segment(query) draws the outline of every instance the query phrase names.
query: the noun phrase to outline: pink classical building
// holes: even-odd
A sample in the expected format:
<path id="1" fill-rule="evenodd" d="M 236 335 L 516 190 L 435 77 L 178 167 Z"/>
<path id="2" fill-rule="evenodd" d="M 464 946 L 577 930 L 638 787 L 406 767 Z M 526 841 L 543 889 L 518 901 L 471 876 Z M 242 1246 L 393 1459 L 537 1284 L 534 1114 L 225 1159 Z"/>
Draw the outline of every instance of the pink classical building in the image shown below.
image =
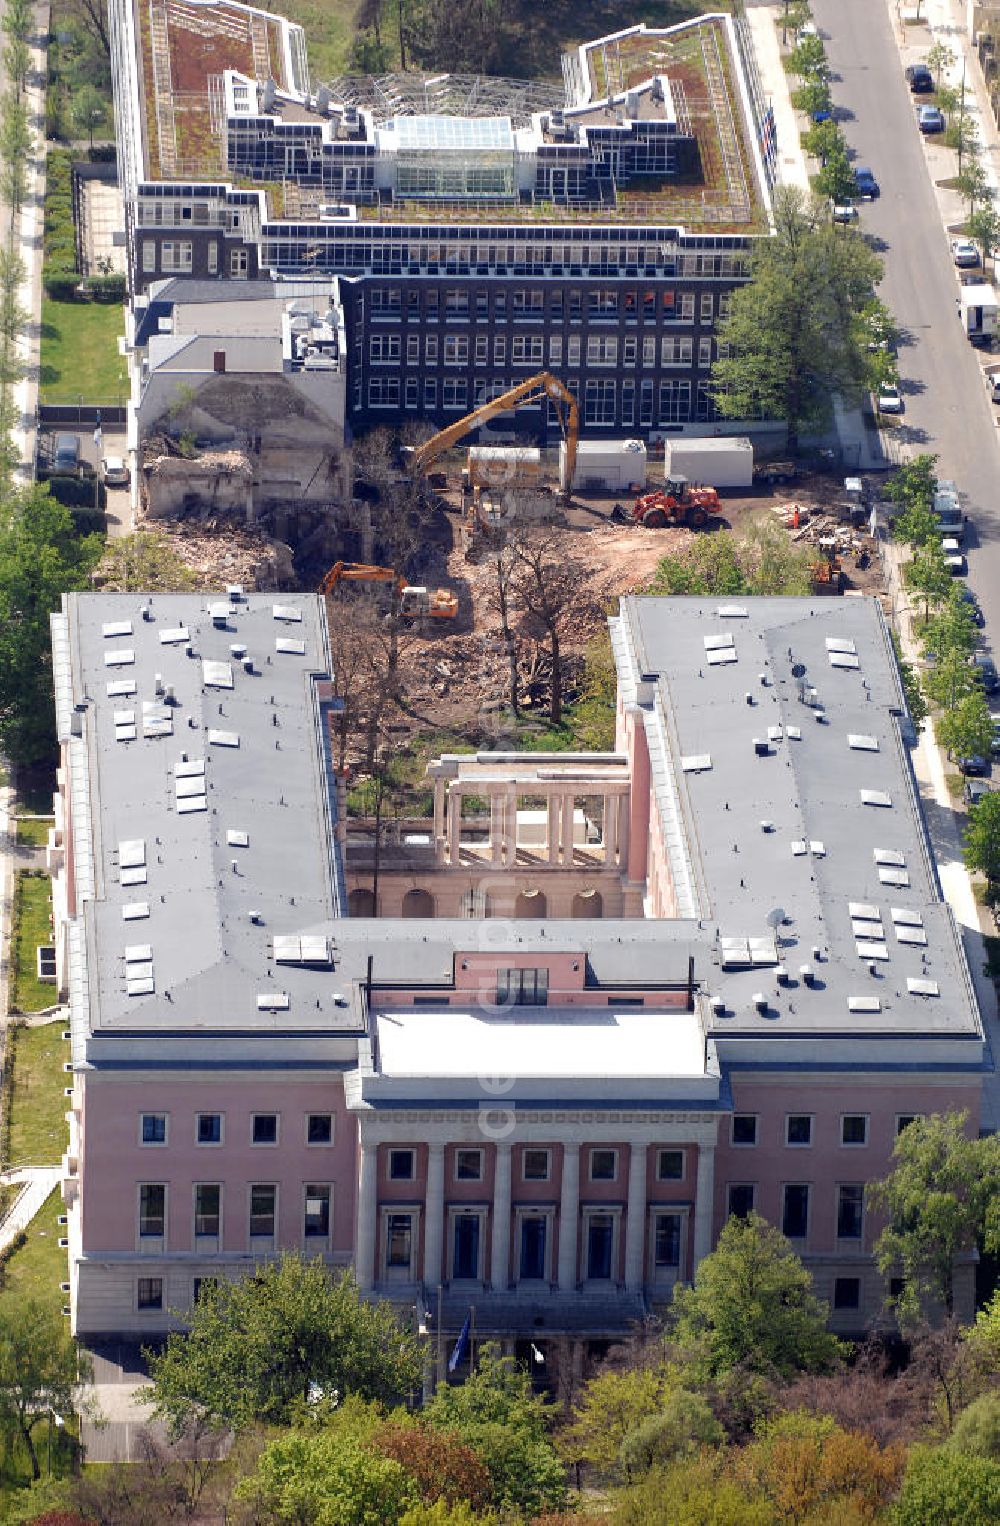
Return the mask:
<path id="1" fill-rule="evenodd" d="M 74 1329 L 83 1335 L 163 1332 L 189 1308 L 203 1279 L 238 1276 L 288 1246 L 354 1269 L 364 1291 L 412 1307 L 430 1331 L 455 1332 L 474 1305 L 478 1329 L 565 1372 L 662 1305 L 709 1251 L 728 1215 L 757 1209 L 782 1227 L 812 1268 L 836 1329 L 858 1332 L 878 1314 L 885 1288 L 873 1265 L 865 1185 L 885 1171 L 898 1131 L 917 1114 L 962 1107 L 977 1128 L 985 1041 L 962 946 L 939 885 L 908 760 L 906 708 L 885 624 L 874 601 L 628 599 L 611 625 L 619 685 L 617 751 L 595 756 L 481 754 L 433 763 L 434 816 L 387 854 L 377 907 L 363 842 L 349 846 L 329 750 L 329 658 L 323 602 L 312 596 L 267 597 L 230 589 L 224 597 L 68 595 L 52 627 L 62 765 L 53 858 L 60 980 L 69 998 L 73 1044 L 71 1142 L 64 1169 Z"/>

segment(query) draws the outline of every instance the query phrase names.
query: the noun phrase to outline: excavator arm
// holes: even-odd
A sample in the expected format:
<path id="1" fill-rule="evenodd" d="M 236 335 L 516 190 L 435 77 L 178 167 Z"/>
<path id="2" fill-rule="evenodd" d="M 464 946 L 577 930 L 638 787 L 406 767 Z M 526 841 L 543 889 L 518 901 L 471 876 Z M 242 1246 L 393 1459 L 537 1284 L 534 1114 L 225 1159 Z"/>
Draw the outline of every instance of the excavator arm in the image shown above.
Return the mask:
<path id="1" fill-rule="evenodd" d="M 404 580 L 398 577 L 392 569 L 362 564 L 347 563 L 339 561 L 329 569 L 320 586 L 319 593 L 324 596 L 332 592 L 340 581 L 397 582 L 401 591 L 404 585 Z"/>
<path id="2" fill-rule="evenodd" d="M 481 426 L 501 413 L 548 399 L 555 406 L 567 448 L 567 483 L 572 484 L 576 461 L 579 427 L 578 407 L 574 396 L 558 378 L 543 371 L 484 404 L 438 433 L 413 451 L 411 463 L 415 471 L 426 472 L 440 456 L 472 430 Z"/>

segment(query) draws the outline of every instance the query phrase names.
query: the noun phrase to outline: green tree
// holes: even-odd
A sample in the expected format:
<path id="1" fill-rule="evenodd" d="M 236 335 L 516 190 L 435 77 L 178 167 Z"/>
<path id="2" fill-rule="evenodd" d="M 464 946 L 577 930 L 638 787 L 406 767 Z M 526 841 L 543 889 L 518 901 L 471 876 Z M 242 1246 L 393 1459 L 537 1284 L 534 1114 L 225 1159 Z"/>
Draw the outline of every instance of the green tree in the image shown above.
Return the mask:
<path id="1" fill-rule="evenodd" d="M 913 665 L 904 660 L 896 631 L 892 631 L 892 640 L 907 705 L 914 727 L 919 730 L 928 715 L 928 708 L 917 673 Z"/>
<path id="2" fill-rule="evenodd" d="M 756 1213 L 744 1219 L 730 1218 L 721 1232 L 716 1249 L 699 1264 L 693 1287 L 675 1287 L 671 1335 L 683 1351 L 690 1353 L 694 1371 L 711 1378 L 737 1370 L 787 1378 L 799 1371 L 825 1371 L 836 1365 L 842 1345 L 826 1330 L 827 1307 L 813 1292 L 812 1278 L 786 1238 Z"/>
<path id="3" fill-rule="evenodd" d="M 841 205 L 851 200 L 857 193 L 855 174 L 847 154 L 846 146 L 840 144 L 828 155 L 814 179 L 814 186 L 818 194 L 827 198 L 835 205 Z M 844 229 L 845 236 L 851 236 L 851 230 Z"/>
<path id="4" fill-rule="evenodd" d="M 905 585 L 923 599 L 925 620 L 929 618 L 931 604 L 938 606 L 946 599 L 952 588 L 952 575 L 939 540 L 932 540 L 918 546 L 902 570 Z"/>
<path id="5" fill-rule="evenodd" d="M 396 1526 L 408 1508 L 418 1503 L 417 1487 L 399 1463 L 366 1448 L 357 1438 L 337 1432 L 310 1428 L 290 1430 L 265 1448 L 253 1473 L 237 1485 L 236 1496 L 264 1508 L 267 1520 L 298 1526 Z"/>
<path id="6" fill-rule="evenodd" d="M 989 757 L 994 734 L 994 724 L 986 700 L 980 690 L 964 697 L 952 708 L 946 711 L 937 722 L 937 736 L 940 743 L 954 758 Z"/>
<path id="7" fill-rule="evenodd" d="M 779 1520 L 784 1520 L 758 1492 L 750 1490 L 744 1482 L 732 1478 L 731 1458 L 725 1454 L 706 1453 L 699 1457 L 685 1459 L 666 1468 L 656 1468 L 621 1494 L 617 1508 L 610 1519 L 610 1526 L 710 1526 L 778 1526 Z"/>
<path id="8" fill-rule="evenodd" d="M 915 1119 L 895 1140 L 892 1171 L 869 1189 L 870 1204 L 885 1215 L 887 1221 L 874 1246 L 875 1261 L 884 1275 L 902 1275 L 904 1289 L 895 1303 L 901 1319 L 910 1324 L 918 1318 L 927 1302 L 942 1304 L 950 1314 L 953 1308 L 955 1262 L 959 1256 L 972 1254 L 977 1245 L 992 1253 L 1000 1248 L 1000 1137 L 969 1138 L 966 1113 L 950 1113 Z"/>
<path id="9" fill-rule="evenodd" d="M 474 1512 L 467 1502 L 461 1501 L 450 1504 L 442 1498 L 431 1504 L 422 1503 L 411 1507 L 405 1512 L 400 1521 L 399 1526 L 481 1526 L 489 1519 Z"/>
<path id="10" fill-rule="evenodd" d="M 932 509 L 938 481 L 936 473 L 938 458 L 936 454 L 921 453 L 899 467 L 888 479 L 884 490 L 890 500 L 904 510 L 916 507 Z M 911 539 L 903 534 L 902 539 Z"/>
<path id="11" fill-rule="evenodd" d="M 843 132 L 833 120 L 828 119 L 811 125 L 801 137 L 802 146 L 809 155 L 824 162 L 834 154 L 846 151 L 846 144 Z"/>
<path id="12" fill-rule="evenodd" d="M 759 241 L 752 262 L 752 279 L 733 293 L 729 314 L 718 328 L 720 354 L 712 369 L 713 392 L 719 411 L 729 417 L 768 416 L 786 421 L 789 449 L 796 450 L 801 429 L 821 426 L 829 420 L 834 394 L 856 401 L 867 387 L 869 368 L 867 344 L 860 340 L 854 314 L 868 303 L 883 267 L 860 234 L 832 227 L 825 202 L 805 199 L 797 189 L 779 186 L 774 197 L 776 235 Z"/>
<path id="13" fill-rule="evenodd" d="M 958 597 L 952 585 L 949 595 L 941 605 L 920 629 L 920 641 L 925 657 L 933 653 L 936 658 L 955 652 L 966 658 L 972 655 L 978 643 L 978 634 L 969 604 L 965 600 Z"/>
<path id="14" fill-rule="evenodd" d="M 708 1447 L 720 1447 L 725 1439 L 725 1432 L 703 1396 L 683 1388 L 676 1388 L 667 1397 L 661 1410 L 630 1429 L 622 1444 L 620 1455 L 622 1467 L 627 1478 L 639 1476 L 654 1467 L 670 1463 Z"/>
<path id="15" fill-rule="evenodd" d="M 0 500 L 0 751 L 18 763 L 31 764 L 55 757 L 55 735 L 52 690 L 50 615 L 59 608 L 62 592 L 87 587 L 90 572 L 101 554 L 100 537 L 76 535 L 70 511 L 50 497 L 47 488 L 35 487 Z"/>
<path id="16" fill-rule="evenodd" d="M 90 147 L 93 148 L 94 128 L 103 121 L 105 110 L 105 101 L 101 94 L 91 85 L 85 83 L 74 95 L 72 107 L 72 117 L 75 128 L 88 136 Z"/>
<path id="17" fill-rule="evenodd" d="M 13 213 L 19 212 L 25 196 L 27 183 L 26 164 L 34 148 L 34 136 L 30 127 L 26 104 L 12 91 L 8 91 L 0 101 L 0 188 Z"/>
<path id="18" fill-rule="evenodd" d="M 19 37 L 11 37 L 3 48 L 3 65 L 8 79 L 14 87 L 17 97 L 20 98 L 31 66 L 31 55 L 27 43 Z"/>
<path id="19" fill-rule="evenodd" d="M 13 1433 L 23 1442 L 29 1457 L 33 1479 L 38 1480 L 41 1474 L 33 1433 L 34 1424 L 54 1410 L 68 1415 L 72 1410 L 74 1391 L 79 1378 L 89 1373 L 86 1357 L 78 1361 L 77 1348 L 61 1316 L 42 1300 L 15 1298 L 7 1293 L 0 1305 L 0 1424 L 9 1438 Z"/>
<path id="20" fill-rule="evenodd" d="M 791 95 L 792 103 L 796 110 L 811 118 L 817 113 L 829 109 L 831 102 L 829 85 L 826 79 L 816 78 L 803 79 Z"/>
<path id="21" fill-rule="evenodd" d="M 571 1422 L 559 1434 L 559 1450 L 567 1460 L 584 1462 L 604 1473 L 610 1473 L 617 1468 L 626 1439 L 636 1426 L 661 1413 L 677 1377 L 666 1366 L 634 1367 L 623 1371 L 609 1370 L 598 1374 L 586 1383 L 575 1405 Z"/>
<path id="22" fill-rule="evenodd" d="M 440 1385 L 425 1412 L 431 1424 L 454 1430 L 483 1459 L 492 1479 L 492 1504 L 499 1510 L 531 1515 L 561 1505 L 566 1495 L 565 1473 L 547 1434 L 547 1407 L 545 1401 L 532 1393 L 530 1377 L 509 1358 L 501 1356 L 497 1347 L 487 1342 L 479 1351 L 476 1369 L 461 1386 Z"/>
<path id="23" fill-rule="evenodd" d="M 981 205 L 991 204 L 995 198 L 995 192 L 985 168 L 979 160 L 973 157 L 968 160 L 960 175 L 956 177 L 956 189 L 969 200 L 969 218 L 971 219 L 977 207 Z"/>
<path id="24" fill-rule="evenodd" d="M 363 1302 L 350 1274 L 331 1275 L 319 1258 L 310 1261 L 288 1253 L 254 1274 L 235 1282 L 223 1281 L 209 1285 L 190 1312 L 190 1329 L 171 1334 L 161 1354 L 150 1354 L 151 1396 L 158 1414 L 179 1432 L 196 1416 L 206 1422 L 241 1429 L 257 1421 L 285 1425 L 314 1389 L 387 1401 L 408 1393 L 419 1385 L 423 1357 L 416 1337 L 402 1328 L 389 1304 Z"/>
<path id="25" fill-rule="evenodd" d="M 1000 1395 L 996 1391 L 981 1395 L 962 1411 L 946 1444 L 949 1450 L 987 1458 L 1000 1463 Z"/>
<path id="26" fill-rule="evenodd" d="M 980 246 L 984 267 L 1000 246 L 1000 213 L 993 204 L 983 204 L 974 210 L 968 221 L 968 234 Z"/>
<path id="27" fill-rule="evenodd" d="M 956 63 L 956 56 L 952 48 L 938 39 L 929 50 L 926 59 L 926 65 L 933 75 L 936 89 L 940 90 L 941 76 Z"/>
<path id="28" fill-rule="evenodd" d="M 925 671 L 923 681 L 925 693 L 932 703 L 945 710 L 952 709 L 969 695 L 980 692 L 975 672 L 964 654 L 956 650 L 945 650 L 940 656 L 934 666 Z"/>
<path id="29" fill-rule="evenodd" d="M 963 857 L 966 865 L 971 871 L 982 873 L 992 887 L 1000 881 L 1000 793 L 988 792 L 969 810 L 967 823 L 964 834 Z"/>
<path id="30" fill-rule="evenodd" d="M 658 564 L 648 591 L 652 594 L 707 594 L 730 597 L 751 594 L 808 594 L 810 587 L 809 554 L 794 544 L 783 530 L 769 523 L 754 523 L 739 535 L 731 531 L 720 531 L 710 536 L 698 537 L 679 553 L 663 558 Z"/>
<path id="31" fill-rule="evenodd" d="M 801 78 L 827 78 L 829 73 L 824 44 L 821 38 L 815 35 L 808 35 L 799 41 L 788 57 L 786 66 L 789 72 Z"/>
<path id="32" fill-rule="evenodd" d="M 896 1526 L 982 1526 L 1000 1519 L 1000 1463 L 974 1455 L 967 1455 L 947 1449 L 913 1448 L 896 1508 Z"/>
<path id="33" fill-rule="evenodd" d="M 938 83 L 937 92 L 937 103 L 948 122 L 959 108 L 960 102 L 960 93 L 956 88 Z"/>

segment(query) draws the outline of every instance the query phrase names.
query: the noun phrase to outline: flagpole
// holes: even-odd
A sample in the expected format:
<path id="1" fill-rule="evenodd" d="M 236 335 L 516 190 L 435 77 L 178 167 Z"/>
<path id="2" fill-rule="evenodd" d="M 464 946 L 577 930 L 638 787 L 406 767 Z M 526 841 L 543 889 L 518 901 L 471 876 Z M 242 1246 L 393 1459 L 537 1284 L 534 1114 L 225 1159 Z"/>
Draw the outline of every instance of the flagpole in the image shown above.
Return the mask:
<path id="1" fill-rule="evenodd" d="M 471 1323 L 470 1324 L 470 1343 L 469 1347 L 470 1377 L 474 1370 L 475 1358 L 476 1324 L 476 1305 L 472 1304 L 470 1310 Z"/>

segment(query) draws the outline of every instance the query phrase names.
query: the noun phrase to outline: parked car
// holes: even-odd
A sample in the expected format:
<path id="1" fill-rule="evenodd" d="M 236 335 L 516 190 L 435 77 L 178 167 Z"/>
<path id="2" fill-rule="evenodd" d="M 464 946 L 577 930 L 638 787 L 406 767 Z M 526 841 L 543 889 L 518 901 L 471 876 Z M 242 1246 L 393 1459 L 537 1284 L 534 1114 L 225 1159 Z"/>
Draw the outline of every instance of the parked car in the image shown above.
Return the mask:
<path id="1" fill-rule="evenodd" d="M 962 552 L 958 540 L 953 537 L 949 537 L 942 540 L 942 547 L 946 564 L 953 576 L 963 576 L 967 574 L 968 568 L 966 558 Z"/>
<path id="2" fill-rule="evenodd" d="M 993 659 L 985 653 L 975 653 L 972 659 L 972 664 L 985 692 L 989 694 L 996 693 L 1000 688 L 1000 675 Z"/>
<path id="3" fill-rule="evenodd" d="M 960 268 L 978 268 L 981 259 L 979 248 L 975 243 L 968 239 L 955 239 L 951 244 L 953 263 Z"/>
<path id="4" fill-rule="evenodd" d="M 926 64 L 916 64 L 908 67 L 905 71 L 905 77 L 912 93 L 931 93 L 934 89 L 934 80 L 931 72 Z"/>
<path id="5" fill-rule="evenodd" d="M 980 755 L 972 755 L 965 757 L 958 757 L 957 762 L 959 770 L 966 778 L 977 777 L 989 777 L 992 765 L 990 759 Z"/>
<path id="6" fill-rule="evenodd" d="M 755 481 L 770 485 L 787 483 L 796 479 L 799 474 L 799 470 L 796 462 L 788 460 L 779 460 L 759 463 L 753 467 L 753 476 Z"/>
<path id="7" fill-rule="evenodd" d="M 834 223 L 848 224 L 858 220 L 858 208 L 853 203 L 843 203 L 841 204 L 835 204 L 833 208 L 833 219 Z"/>
<path id="8" fill-rule="evenodd" d="M 102 458 L 101 465 L 101 475 L 106 485 L 111 486 L 128 486 L 130 478 L 129 469 L 123 457 L 116 455 L 107 455 Z"/>
<path id="9" fill-rule="evenodd" d="M 931 134 L 945 131 L 945 120 L 943 112 L 938 107 L 930 105 L 923 105 L 918 108 L 917 117 L 918 126 L 921 133 Z"/>
<path id="10" fill-rule="evenodd" d="M 863 198 L 877 199 L 880 195 L 880 187 L 871 169 L 866 167 L 860 167 L 855 170 L 854 178 L 857 194 Z"/>
<path id="11" fill-rule="evenodd" d="M 902 397 L 897 386 L 890 384 L 883 384 L 879 390 L 877 400 L 878 411 L 883 414 L 899 415 L 903 412 L 904 406 Z"/>
<path id="12" fill-rule="evenodd" d="M 958 601 L 967 606 L 974 624 L 978 628 L 983 628 L 985 624 L 985 617 L 976 595 L 968 585 L 961 585 L 957 590 Z"/>
<path id="13" fill-rule="evenodd" d="M 966 781 L 963 792 L 964 800 L 968 806 L 974 806 L 980 802 L 985 795 L 991 792 L 991 786 L 987 780 L 980 778 L 971 778 Z"/>
<path id="14" fill-rule="evenodd" d="M 991 720 L 993 724 L 994 732 L 993 739 L 991 745 L 991 753 L 994 758 L 1000 756 L 1000 715 L 991 712 Z"/>
<path id="15" fill-rule="evenodd" d="M 55 438 L 52 462 L 52 472 L 59 474 L 78 474 L 81 457 L 81 444 L 79 436 L 69 433 L 58 433 Z"/>

